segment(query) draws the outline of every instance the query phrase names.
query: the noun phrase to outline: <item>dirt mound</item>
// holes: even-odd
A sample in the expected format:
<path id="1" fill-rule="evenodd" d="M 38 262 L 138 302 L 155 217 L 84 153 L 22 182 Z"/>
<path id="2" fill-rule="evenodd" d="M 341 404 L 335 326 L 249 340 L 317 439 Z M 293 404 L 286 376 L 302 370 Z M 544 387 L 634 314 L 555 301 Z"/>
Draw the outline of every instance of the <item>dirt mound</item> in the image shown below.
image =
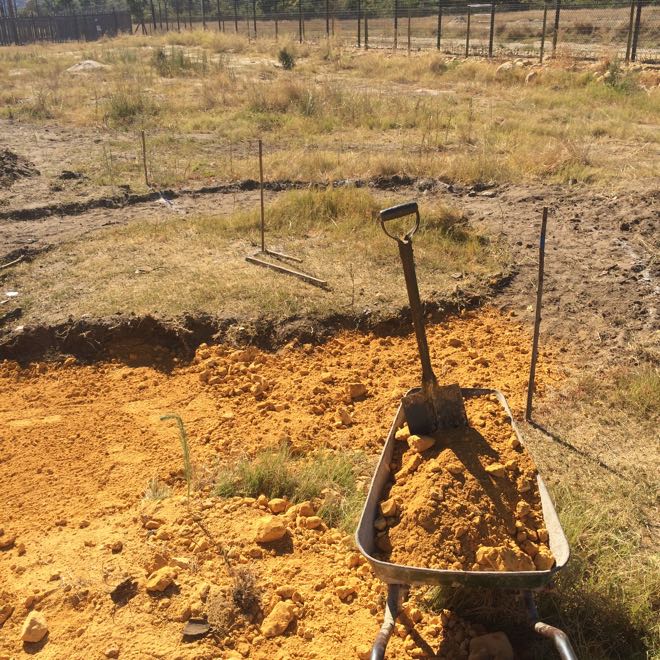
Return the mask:
<path id="1" fill-rule="evenodd" d="M 269 530 L 285 529 L 281 540 L 257 543 L 257 530 L 270 512 L 265 504 L 245 498 L 221 499 L 213 495 L 215 467 L 286 442 L 295 453 L 327 448 L 345 451 L 362 450 L 373 464 L 403 393 L 421 377 L 414 337 L 383 337 L 346 331 L 320 346 L 292 344 L 275 353 L 220 345 L 199 347 L 193 363 L 167 372 L 149 366 L 131 367 L 115 363 L 39 362 L 22 369 L 16 363 L 0 363 L 0 426 L 5 450 L 0 461 L 0 506 L 4 538 L 13 542 L 0 552 L 0 612 L 12 610 L 0 633 L 0 656 L 18 657 L 22 655 L 21 626 L 32 609 L 42 612 L 49 630 L 39 658 L 119 657 L 126 658 L 348 658 L 365 657 L 382 622 L 385 588 L 355 552 L 351 536 L 317 521 L 318 503 L 313 503 L 315 516 L 292 515 L 290 508 L 277 514 Z M 490 385 L 504 390 L 515 410 L 521 410 L 529 358 L 529 336 L 522 327 L 496 311 L 481 310 L 429 327 L 429 346 L 440 377 L 468 386 Z M 409 604 L 416 635 L 445 657 L 467 658 L 469 641 L 486 630 L 445 613 L 436 616 L 420 610 L 414 600 Z M 181 415 L 188 431 L 194 474 L 192 498 L 187 500 L 177 429 L 159 418 L 172 411 Z M 186 619 L 207 615 L 228 629 L 216 637 L 181 642 Z M 236 585 L 225 564 L 226 557 L 234 574 L 243 567 L 253 572 L 260 593 L 258 610 L 235 615 L 235 602 L 250 602 L 249 584 Z M 394 658 L 425 655 L 405 625 L 399 624 L 387 652 Z M 160 504 L 142 501 L 154 477 L 170 489 Z M 538 368 L 540 389 L 550 379 L 545 351 Z M 372 470 L 368 466 L 358 478 L 366 488 Z M 473 350 L 489 362 L 472 359 Z"/>
<path id="2" fill-rule="evenodd" d="M 545 570 L 552 566 L 552 557 L 547 546 L 548 533 L 544 526 L 540 498 L 536 482 L 536 469 L 531 458 L 519 443 L 508 416 L 495 396 L 467 399 L 466 404 L 470 428 L 438 432 L 430 437 L 409 436 L 406 425 L 396 433 L 399 442 L 393 463 L 393 480 L 386 489 L 381 504 L 382 517 L 376 520 L 377 544 L 386 559 L 395 563 L 428 568 L 464 570 Z"/>
<path id="3" fill-rule="evenodd" d="M 0 149 L 0 184 L 5 185 L 12 185 L 17 179 L 28 177 L 39 176 L 39 172 L 30 161 L 7 149 Z"/>

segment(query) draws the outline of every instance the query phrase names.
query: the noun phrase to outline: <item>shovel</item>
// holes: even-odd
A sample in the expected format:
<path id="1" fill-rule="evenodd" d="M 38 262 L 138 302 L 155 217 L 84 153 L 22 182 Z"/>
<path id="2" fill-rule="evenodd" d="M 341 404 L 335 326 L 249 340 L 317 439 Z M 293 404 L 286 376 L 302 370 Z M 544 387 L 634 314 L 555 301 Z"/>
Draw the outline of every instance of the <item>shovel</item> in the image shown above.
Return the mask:
<path id="1" fill-rule="evenodd" d="M 410 202 L 385 209 L 380 212 L 380 222 L 385 234 L 397 242 L 401 259 L 422 368 L 422 389 L 408 394 L 403 398 L 403 406 L 410 433 L 418 435 L 431 433 L 437 430 L 463 426 L 467 426 L 467 418 L 460 388 L 458 384 L 440 386 L 432 369 L 429 352 L 414 262 L 412 239 L 420 224 L 420 217 L 417 202 Z M 415 225 L 402 237 L 394 236 L 386 228 L 385 222 L 413 214 L 416 216 Z"/>

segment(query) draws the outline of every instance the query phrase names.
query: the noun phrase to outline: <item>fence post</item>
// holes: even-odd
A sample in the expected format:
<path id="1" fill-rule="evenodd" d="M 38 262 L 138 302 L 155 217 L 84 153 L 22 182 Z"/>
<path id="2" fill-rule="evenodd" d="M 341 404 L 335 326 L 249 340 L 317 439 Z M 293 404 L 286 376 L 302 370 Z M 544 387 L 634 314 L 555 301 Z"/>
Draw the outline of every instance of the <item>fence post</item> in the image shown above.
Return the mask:
<path id="1" fill-rule="evenodd" d="M 436 46 L 437 50 L 441 50 L 441 44 L 442 22 L 442 0 L 438 0 L 438 4 L 437 27 L 437 41 Z"/>
<path id="2" fill-rule="evenodd" d="M 540 50 L 540 61 L 541 65 L 543 63 L 545 42 L 547 21 L 547 16 L 548 6 L 547 2 L 544 2 L 543 18 L 542 23 L 542 30 Z"/>
<path id="3" fill-rule="evenodd" d="M 165 0 L 164 4 L 165 16 L 166 31 L 169 32 L 169 26 L 168 9 L 168 5 L 167 0 Z"/>
<path id="4" fill-rule="evenodd" d="M 222 31 L 221 10 L 220 4 L 220 0 L 216 0 L 217 9 L 217 13 L 218 31 Z"/>
<path id="5" fill-rule="evenodd" d="M 275 27 L 275 39 L 277 42 L 278 38 L 278 11 L 277 0 L 274 0 L 274 4 L 273 7 L 274 11 Z"/>
<path id="6" fill-rule="evenodd" d="M 256 7 L 256 0 L 252 0 L 253 16 L 253 21 L 254 35 L 256 41 L 257 35 L 257 28 Z"/>
<path id="7" fill-rule="evenodd" d="M 470 37 L 471 15 L 471 10 L 468 4 L 467 11 L 467 20 L 466 41 L 465 54 L 465 58 L 469 58 L 469 45 Z"/>
<path id="8" fill-rule="evenodd" d="M 496 9 L 495 0 L 491 0 L 490 26 L 489 37 L 489 58 L 493 58 L 494 27 L 495 29 L 495 15 Z"/>
<path id="9" fill-rule="evenodd" d="M 326 34 L 326 38 L 330 38 L 330 26 L 329 5 L 329 0 L 325 0 L 325 14 Z"/>
<path id="10" fill-rule="evenodd" d="M 234 15 L 235 33 L 238 33 L 238 0 L 234 0 Z"/>
<path id="11" fill-rule="evenodd" d="M 630 59 L 633 29 L 635 13 L 635 0 L 631 0 L 630 7 L 630 12 L 628 29 L 627 44 L 625 60 L 626 63 L 629 63 Z"/>
<path id="12" fill-rule="evenodd" d="M 394 0 L 394 42 L 393 46 L 394 50 L 397 50 L 398 44 L 398 0 Z"/>
<path id="13" fill-rule="evenodd" d="M 642 4 L 642 0 L 637 0 L 637 9 L 636 14 L 634 31 L 632 43 L 631 56 L 631 61 L 635 62 L 637 57 L 637 50 L 639 35 L 641 19 Z"/>
<path id="14" fill-rule="evenodd" d="M 411 52 L 411 14 L 410 10 L 408 10 L 407 19 L 407 50 L 409 56 Z"/>
<path id="15" fill-rule="evenodd" d="M 302 0 L 298 0 L 299 10 L 299 43 L 303 43 L 303 15 Z"/>
<path id="16" fill-rule="evenodd" d="M 192 32 L 193 27 L 192 14 L 192 0 L 188 0 L 188 17 L 189 27 Z"/>
<path id="17" fill-rule="evenodd" d="M 357 47 L 360 48 L 361 46 L 361 1 L 357 0 Z"/>
<path id="18" fill-rule="evenodd" d="M 203 30 L 206 30 L 206 21 L 205 4 L 205 0 L 201 0 L 200 5 L 201 3 L 202 23 Z"/>
<path id="19" fill-rule="evenodd" d="M 368 39 L 369 41 L 368 34 L 368 11 L 366 11 L 364 17 L 364 43 L 365 51 L 369 49 Z"/>
<path id="20" fill-rule="evenodd" d="M 153 26 L 154 32 L 157 28 L 157 26 L 155 8 L 153 0 L 150 0 L 150 6 L 152 17 Z"/>
<path id="21" fill-rule="evenodd" d="M 553 36 L 552 55 L 555 56 L 558 39 L 559 28 L 560 22 L 561 0 L 556 0 L 555 7 L 555 14 Z"/>

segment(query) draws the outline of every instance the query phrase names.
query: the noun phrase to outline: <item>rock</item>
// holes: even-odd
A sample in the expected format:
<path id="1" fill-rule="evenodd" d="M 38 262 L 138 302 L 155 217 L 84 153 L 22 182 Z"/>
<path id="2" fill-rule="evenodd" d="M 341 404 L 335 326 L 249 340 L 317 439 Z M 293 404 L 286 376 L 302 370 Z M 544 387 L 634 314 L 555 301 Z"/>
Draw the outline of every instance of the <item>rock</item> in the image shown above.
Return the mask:
<path id="1" fill-rule="evenodd" d="M 334 381 L 334 377 L 332 373 L 330 372 L 322 372 L 320 377 L 321 381 L 325 384 L 330 384 Z"/>
<path id="2" fill-rule="evenodd" d="M 413 474 L 422 462 L 422 457 L 416 453 L 409 456 L 405 459 L 401 468 L 395 475 L 395 480 L 398 482 L 404 481 L 409 475 Z"/>
<path id="3" fill-rule="evenodd" d="M 395 435 L 395 439 L 401 441 L 407 441 L 410 436 L 410 432 L 407 424 L 402 427 L 396 431 Z"/>
<path id="4" fill-rule="evenodd" d="M 104 652 L 104 655 L 108 658 L 112 658 L 114 659 L 119 658 L 120 651 L 118 647 L 114 645 L 111 645 L 113 646 L 109 646 Z"/>
<path id="5" fill-rule="evenodd" d="M 412 449 L 417 452 L 420 453 L 424 452 L 435 444 L 435 439 L 429 436 L 410 435 L 408 439 L 409 444 Z"/>
<path id="6" fill-rule="evenodd" d="M 41 612 L 34 610 L 29 613 L 23 624 L 21 631 L 21 640 L 25 642 L 32 643 L 40 642 L 48 633 L 48 629 L 45 617 Z"/>
<path id="7" fill-rule="evenodd" d="M 459 348 L 463 346 L 464 344 L 462 340 L 456 337 L 450 337 L 447 342 L 449 346 L 455 348 Z"/>
<path id="8" fill-rule="evenodd" d="M 488 546 L 480 546 L 476 552 L 476 560 L 480 567 L 486 570 L 507 571 L 521 571 L 534 570 L 534 564 L 529 556 L 517 547 L 501 546 L 492 547 Z"/>
<path id="9" fill-rule="evenodd" d="M 540 545 L 537 553 L 534 557 L 533 561 L 535 566 L 538 570 L 550 570 L 555 562 L 554 556 L 547 546 L 543 545 Z"/>
<path id="10" fill-rule="evenodd" d="M 470 660 L 514 660 L 513 649 L 505 633 L 501 632 L 495 632 L 472 638 L 469 644 Z"/>
<path id="11" fill-rule="evenodd" d="M 287 534 L 287 528 L 285 523 L 282 519 L 271 516 L 264 516 L 258 520 L 255 532 L 255 541 L 258 543 L 270 543 L 281 539 Z"/>
<path id="12" fill-rule="evenodd" d="M 286 500 L 281 498 L 272 498 L 268 503 L 268 507 L 272 513 L 276 514 L 283 512 L 287 509 L 288 504 Z"/>
<path id="13" fill-rule="evenodd" d="M 189 620 L 192 615 L 191 607 L 189 603 L 184 603 L 174 608 L 170 608 L 170 613 L 169 615 L 172 620 L 178 622 L 185 622 Z"/>
<path id="14" fill-rule="evenodd" d="M 14 606 L 7 603 L 0 606 L 0 627 L 10 618 L 14 610 Z"/>
<path id="15" fill-rule="evenodd" d="M 364 397 L 367 393 L 367 389 L 365 385 L 361 383 L 351 383 L 347 385 L 347 390 L 348 396 L 351 400 L 355 400 Z"/>
<path id="16" fill-rule="evenodd" d="M 323 524 L 323 520 L 318 516 L 309 516 L 311 517 L 302 518 L 305 528 L 311 530 L 320 528 Z"/>
<path id="17" fill-rule="evenodd" d="M 109 67 L 94 60 L 84 60 L 71 66 L 67 70 L 67 72 L 72 73 L 82 73 L 91 72 L 109 69 Z"/>
<path id="18" fill-rule="evenodd" d="M 465 469 L 464 465 L 460 463 L 451 463 L 446 466 L 447 471 L 451 474 L 456 476 L 464 473 Z"/>
<path id="19" fill-rule="evenodd" d="M 495 463 L 485 467 L 485 471 L 492 476 L 500 478 L 504 477 L 506 475 L 506 471 L 505 466 L 499 463 Z"/>
<path id="20" fill-rule="evenodd" d="M 512 436 L 510 440 L 509 439 L 509 444 L 512 449 L 516 449 L 520 447 L 520 442 L 517 436 Z"/>
<path id="21" fill-rule="evenodd" d="M 169 566 L 163 566 L 151 574 L 147 580 L 146 587 L 147 591 L 152 592 L 163 592 L 171 585 L 172 585 L 177 576 L 177 571 L 173 568 Z"/>
<path id="22" fill-rule="evenodd" d="M 507 61 L 497 67 L 496 71 L 496 75 L 501 73 L 503 72 L 507 72 L 512 70 L 514 66 L 514 63 L 510 61 Z"/>
<path id="23" fill-rule="evenodd" d="M 356 595 L 356 590 L 355 586 L 348 584 L 341 584 L 335 587 L 335 592 L 341 601 L 345 601 L 352 597 Z"/>
<path id="24" fill-rule="evenodd" d="M 261 634 L 267 638 L 271 638 L 283 634 L 291 623 L 295 618 L 294 609 L 292 604 L 284 601 L 279 601 L 275 606 L 268 616 L 263 621 L 261 627 Z"/>
<path id="25" fill-rule="evenodd" d="M 370 660 L 371 656 L 372 647 L 366 644 L 356 648 L 356 655 L 359 660 Z"/>
<path id="26" fill-rule="evenodd" d="M 523 518 L 529 515 L 531 508 L 529 504 L 526 501 L 522 500 L 517 503 L 516 508 L 516 517 Z"/>
<path id="27" fill-rule="evenodd" d="M 14 544 L 16 540 L 16 534 L 11 534 L 5 535 L 4 533 L 0 535 L 0 549 L 5 550 L 11 548 Z"/>
<path id="28" fill-rule="evenodd" d="M 112 553 L 116 554 L 120 553 L 123 549 L 123 542 L 120 540 L 115 540 L 111 542 L 110 542 L 109 546 L 108 546 Z"/>
<path id="29" fill-rule="evenodd" d="M 338 422 L 346 426 L 350 426 L 354 424 L 354 420 L 348 411 L 344 408 L 339 408 L 336 415 Z"/>
<path id="30" fill-rule="evenodd" d="M 396 516 L 398 510 L 398 506 L 396 502 L 392 497 L 390 499 L 382 501 L 380 504 L 380 508 L 381 512 L 384 517 L 391 517 Z"/>

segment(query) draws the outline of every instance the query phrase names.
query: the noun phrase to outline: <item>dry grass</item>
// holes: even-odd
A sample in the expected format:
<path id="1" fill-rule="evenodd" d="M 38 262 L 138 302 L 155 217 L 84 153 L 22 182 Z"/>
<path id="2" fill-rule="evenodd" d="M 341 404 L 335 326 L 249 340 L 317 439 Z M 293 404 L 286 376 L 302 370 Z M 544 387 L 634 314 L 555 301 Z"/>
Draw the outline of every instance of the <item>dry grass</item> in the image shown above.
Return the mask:
<path id="1" fill-rule="evenodd" d="M 572 71 L 556 64 L 543 68 L 532 84 L 525 84 L 526 67 L 496 74 L 496 64 L 474 59 L 462 62 L 427 52 L 411 56 L 356 51 L 332 40 L 319 46 L 284 44 L 297 60 L 293 71 L 285 71 L 276 61 L 282 45 L 264 39 L 251 44 L 238 35 L 201 32 L 171 33 L 157 37 L 122 37 L 71 51 L 71 46 L 43 45 L 27 49 L 9 48 L 0 53 L 1 116 L 95 128 L 113 156 L 111 167 L 99 146 L 81 141 L 72 148 L 79 151 L 84 171 L 101 184 L 142 186 L 139 160 L 136 156 L 135 131 L 147 130 L 156 186 L 179 185 L 201 180 L 255 177 L 254 147 L 240 142 L 261 137 L 266 141 L 266 175 L 273 179 L 296 177 L 308 180 L 367 177 L 395 171 L 462 182 L 529 180 L 608 182 L 619 178 L 622 170 L 639 178 L 657 175 L 657 132 L 655 128 L 660 94 L 641 88 L 642 74 L 624 72 L 619 66 L 608 83 L 595 81 L 599 71 Z M 110 67 L 90 74 L 72 75 L 65 68 L 82 58 L 93 58 Z M 87 163 L 89 150 L 99 154 L 95 163 Z"/>
<path id="2" fill-rule="evenodd" d="M 364 189 L 346 188 L 285 193 L 267 208 L 268 247 L 304 258 L 298 268 L 329 281 L 330 290 L 319 289 L 294 278 L 246 263 L 244 257 L 255 252 L 259 237 L 257 212 L 239 212 L 196 217 L 158 217 L 99 232 L 52 251 L 14 271 L 21 290 L 25 320 L 52 322 L 86 314 L 105 316 L 120 312 L 175 314 L 204 312 L 238 319 L 285 318 L 298 315 L 325 316 L 338 313 L 358 315 L 367 307 L 374 314 L 391 315 L 406 304 L 405 289 L 395 244 L 382 233 L 374 214 L 392 200 L 378 201 Z M 473 233 L 454 209 L 440 206 L 422 208 L 425 223 L 417 239 L 416 250 L 423 296 L 433 299 L 451 293 L 457 285 L 452 273 L 462 273 L 461 287 L 478 289 L 507 263 L 503 247 Z"/>

